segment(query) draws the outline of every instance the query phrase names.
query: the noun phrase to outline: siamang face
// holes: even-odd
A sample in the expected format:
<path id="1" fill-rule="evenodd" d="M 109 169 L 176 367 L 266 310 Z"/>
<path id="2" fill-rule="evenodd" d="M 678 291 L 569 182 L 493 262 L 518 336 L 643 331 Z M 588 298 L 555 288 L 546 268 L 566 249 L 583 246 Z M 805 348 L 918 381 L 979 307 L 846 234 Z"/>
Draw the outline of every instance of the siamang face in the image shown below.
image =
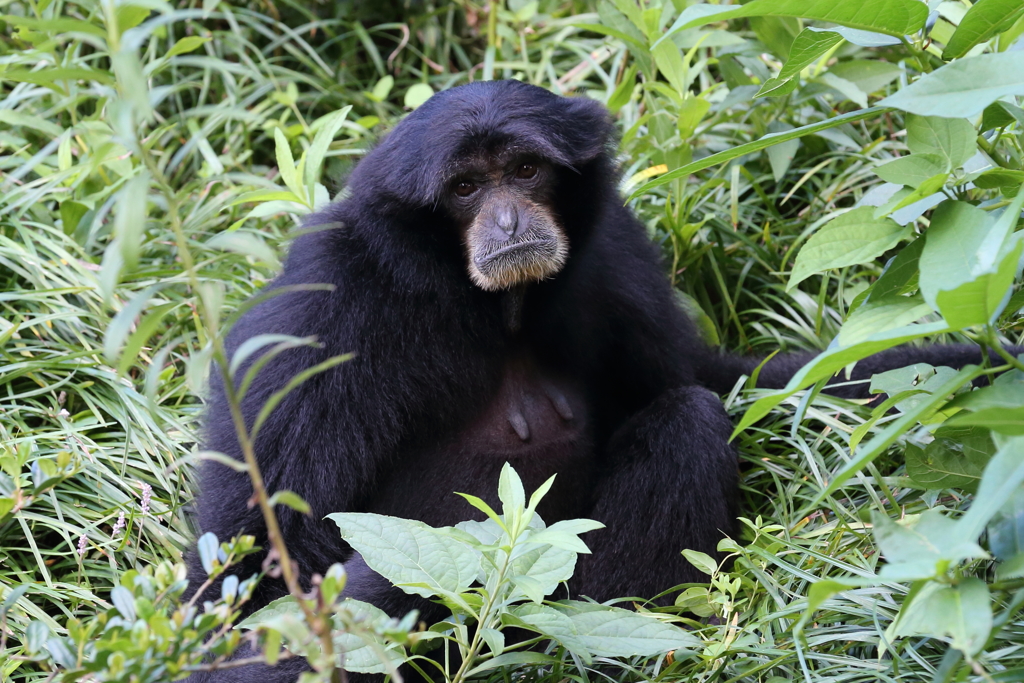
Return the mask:
<path id="1" fill-rule="evenodd" d="M 460 230 L 465 248 L 469 275 L 475 284 L 483 289 L 493 291 L 507 289 L 519 284 L 548 278 L 561 270 L 568 254 L 568 239 L 553 209 L 552 200 L 556 178 L 555 167 L 542 160 L 510 153 L 500 153 L 463 160 L 448 189 L 445 204 Z"/>

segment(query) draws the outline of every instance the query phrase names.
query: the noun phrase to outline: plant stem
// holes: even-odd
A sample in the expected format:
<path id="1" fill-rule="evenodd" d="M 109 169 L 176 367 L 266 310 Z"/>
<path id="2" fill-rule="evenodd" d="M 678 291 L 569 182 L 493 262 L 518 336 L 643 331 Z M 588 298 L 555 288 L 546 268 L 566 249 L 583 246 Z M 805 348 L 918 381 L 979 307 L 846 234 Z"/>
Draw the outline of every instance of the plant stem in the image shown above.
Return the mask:
<path id="1" fill-rule="evenodd" d="M 475 659 L 480 648 L 482 639 L 481 634 L 482 629 L 491 627 L 496 619 L 495 611 L 495 604 L 503 586 L 510 562 L 512 553 L 515 547 L 514 539 L 510 546 L 498 575 L 494 590 L 488 591 L 487 601 L 481 611 L 476 630 L 470 645 L 465 654 L 462 662 L 454 677 L 450 679 L 450 683 L 462 683 L 465 675 Z"/>
<path id="2" fill-rule="evenodd" d="M 1020 371 L 1024 373 L 1024 364 L 1005 349 L 1000 342 L 994 328 L 990 325 L 986 326 L 987 335 L 986 344 L 1010 365 Z"/>

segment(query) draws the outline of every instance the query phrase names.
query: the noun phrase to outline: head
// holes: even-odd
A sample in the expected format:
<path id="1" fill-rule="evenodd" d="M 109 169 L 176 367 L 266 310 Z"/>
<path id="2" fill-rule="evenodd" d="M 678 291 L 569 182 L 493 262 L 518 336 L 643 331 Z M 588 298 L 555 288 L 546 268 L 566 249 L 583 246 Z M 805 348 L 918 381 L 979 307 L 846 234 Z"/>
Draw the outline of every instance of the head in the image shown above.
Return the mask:
<path id="1" fill-rule="evenodd" d="M 469 84 L 438 93 L 399 124 L 354 172 L 350 182 L 353 192 L 376 201 L 381 211 L 430 211 L 443 215 L 463 246 L 467 274 L 476 285 L 492 292 L 551 277 L 562 269 L 569 254 L 570 238 L 559 212 L 558 180 L 566 174 L 586 174 L 594 161 L 606 157 L 612 126 L 606 110 L 600 103 L 584 98 L 561 97 L 541 88 L 512 80 Z"/>
<path id="2" fill-rule="evenodd" d="M 443 199 L 444 207 L 453 218 L 464 248 L 468 273 L 474 283 L 485 290 L 504 290 L 527 282 L 545 279 L 560 271 L 568 254 L 568 238 L 554 211 L 553 199 L 556 179 L 555 167 L 550 161 L 512 149 L 504 148 L 462 159 Z"/>

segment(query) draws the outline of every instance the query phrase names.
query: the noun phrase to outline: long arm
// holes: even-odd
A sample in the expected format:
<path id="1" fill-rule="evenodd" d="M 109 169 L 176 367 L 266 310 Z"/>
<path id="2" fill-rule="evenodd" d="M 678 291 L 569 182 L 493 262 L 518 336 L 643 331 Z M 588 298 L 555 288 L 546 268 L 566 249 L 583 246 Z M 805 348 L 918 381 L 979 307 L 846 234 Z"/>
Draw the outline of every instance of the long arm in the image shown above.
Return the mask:
<path id="1" fill-rule="evenodd" d="M 229 353 L 259 334 L 281 334 L 317 338 L 319 346 L 285 350 L 258 373 L 241 406 L 249 429 L 265 401 L 298 374 L 333 356 L 354 353 L 354 358 L 308 379 L 288 394 L 263 425 L 253 446 L 268 492 L 290 489 L 308 501 L 312 512 L 305 516 L 281 505 L 277 509 L 278 520 L 304 581 L 350 555 L 334 524 L 322 519 L 332 512 L 359 510 L 373 492 L 379 472 L 393 463 L 412 435 L 427 439 L 444 431 L 453 417 L 463 413 L 488 374 L 482 360 L 467 349 L 482 325 L 471 317 L 472 306 L 450 306 L 465 293 L 432 291 L 433 282 L 417 289 L 408 282 L 423 281 L 423 273 L 411 273 L 407 283 L 372 256 L 372 248 L 346 228 L 306 234 L 293 245 L 286 269 L 274 286 L 326 283 L 334 291 L 301 291 L 282 294 L 257 305 L 236 324 L 229 337 Z M 222 541 L 241 533 L 253 534 L 266 551 L 266 530 L 259 508 L 250 504 L 252 488 L 247 475 L 212 461 L 203 464 L 199 516 L 201 531 L 213 531 Z M 205 424 L 204 448 L 243 459 L 224 389 L 217 381 L 212 382 Z M 280 581 L 265 579 L 252 603 L 253 610 L 284 593 Z M 250 556 L 236 571 L 242 578 L 259 571 L 265 553 Z M 196 586 L 205 576 L 194 559 L 191 585 Z"/>
<path id="2" fill-rule="evenodd" d="M 824 392 L 846 398 L 866 398 L 870 396 L 870 378 L 876 374 L 918 363 L 925 363 L 935 366 L 949 366 L 958 369 L 970 364 L 981 364 L 983 357 L 979 346 L 968 344 L 917 346 L 902 346 L 877 353 L 857 362 L 849 376 L 841 372 L 829 380 L 828 384 L 841 386 L 826 386 Z M 719 393 L 728 393 L 743 374 L 750 376 L 763 359 L 727 353 L 721 353 L 707 349 L 695 367 L 697 379 L 701 384 Z M 766 363 L 758 375 L 757 387 L 782 388 L 805 365 L 814 359 L 817 354 L 810 352 L 778 354 Z M 990 350 L 989 354 L 992 365 L 1001 365 L 1005 361 L 996 353 Z M 1008 347 L 1007 351 L 1016 356 L 1024 353 L 1024 347 Z"/>

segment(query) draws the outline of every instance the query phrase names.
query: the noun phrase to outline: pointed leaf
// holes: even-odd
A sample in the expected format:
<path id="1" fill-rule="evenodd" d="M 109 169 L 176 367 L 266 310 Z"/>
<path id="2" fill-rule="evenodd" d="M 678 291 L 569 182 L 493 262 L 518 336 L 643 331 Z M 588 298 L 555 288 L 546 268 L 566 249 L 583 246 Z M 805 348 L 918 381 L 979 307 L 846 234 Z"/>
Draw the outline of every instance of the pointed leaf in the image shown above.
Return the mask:
<path id="1" fill-rule="evenodd" d="M 949 164 L 935 173 L 937 175 L 960 167 L 975 154 L 977 147 L 977 131 L 967 120 L 925 116 L 907 116 L 907 145 L 913 154 L 933 154 L 941 157 Z"/>
<path id="2" fill-rule="evenodd" d="M 1019 0 L 976 0 L 964 16 L 942 54 L 943 59 L 948 61 L 961 57 L 977 44 L 987 41 L 998 33 L 1009 28 L 1024 11 L 1024 4 Z"/>
<path id="3" fill-rule="evenodd" d="M 915 32 L 922 28 L 928 15 L 927 5 L 916 0 L 754 0 L 742 6 L 697 4 L 689 7 L 682 12 L 665 37 L 687 28 L 738 17 L 769 16 L 788 16 L 819 20 L 859 29 L 887 34 L 899 37 Z"/>
<path id="4" fill-rule="evenodd" d="M 336 513 L 326 516 L 338 525 L 342 536 L 362 557 L 368 566 L 408 593 L 429 597 L 463 592 L 474 582 L 480 569 L 480 555 L 475 549 L 444 534 L 421 522 L 368 513 Z"/>
<path id="5" fill-rule="evenodd" d="M 879 106 L 896 108 L 916 114 L 952 118 L 972 118 L 998 99 L 1010 95 L 1024 95 L 1024 50 L 994 54 L 984 54 L 955 61 L 923 76 L 913 83 L 879 102 Z"/>
<path id="6" fill-rule="evenodd" d="M 800 251 L 796 259 L 787 288 L 791 289 L 805 279 L 816 273 L 829 269 L 864 263 L 873 259 L 894 246 L 908 234 L 907 229 L 888 218 L 874 219 L 872 207 L 859 207 L 843 214 L 829 222 L 811 237 Z"/>

